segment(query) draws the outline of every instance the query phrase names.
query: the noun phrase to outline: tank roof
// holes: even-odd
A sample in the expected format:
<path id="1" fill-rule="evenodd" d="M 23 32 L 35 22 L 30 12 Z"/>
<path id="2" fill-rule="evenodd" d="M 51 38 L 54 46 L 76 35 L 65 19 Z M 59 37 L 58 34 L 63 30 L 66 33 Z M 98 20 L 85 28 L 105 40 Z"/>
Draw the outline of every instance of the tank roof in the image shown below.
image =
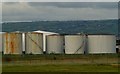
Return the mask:
<path id="1" fill-rule="evenodd" d="M 88 35 L 116 35 L 114 34 L 103 33 L 98 33 L 96 34 L 85 34 Z"/>
<path id="2" fill-rule="evenodd" d="M 50 36 L 64 36 L 60 34 L 50 34 L 52 35 L 47 35 Z"/>
<path id="3" fill-rule="evenodd" d="M 34 32 L 27 32 L 25 33 L 34 34 L 42 34 L 44 33 Z"/>
<path id="4" fill-rule="evenodd" d="M 7 33 L 5 32 L 0 32 L 0 34 Z"/>
<path id="5" fill-rule="evenodd" d="M 42 33 L 53 34 L 57 34 L 59 33 L 51 32 L 50 32 L 38 30 L 39 31 L 32 31 L 35 32 Z"/>

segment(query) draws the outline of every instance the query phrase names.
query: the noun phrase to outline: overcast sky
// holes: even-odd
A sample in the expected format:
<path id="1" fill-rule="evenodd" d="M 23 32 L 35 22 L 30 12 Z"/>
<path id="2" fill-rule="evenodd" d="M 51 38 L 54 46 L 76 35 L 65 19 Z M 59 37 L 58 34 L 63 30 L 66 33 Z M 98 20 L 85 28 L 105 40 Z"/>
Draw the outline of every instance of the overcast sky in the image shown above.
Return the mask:
<path id="1" fill-rule="evenodd" d="M 76 2 L 74 1 L 79 2 L 119 2 L 119 0 L 2 0 L 3 3 L 4 2 L 19 2 L 17 1 L 22 2 Z M 1 1 L 1 0 L 0 0 L 0 1 Z"/>
<path id="2" fill-rule="evenodd" d="M 118 3 L 116 2 L 6 2 L 2 4 L 2 16 L 3 22 L 6 21 L 33 21 L 48 20 L 52 21 L 57 20 L 62 20 L 60 21 L 67 20 L 92 20 L 96 19 L 94 20 L 105 19 L 117 19 L 118 17 Z"/>

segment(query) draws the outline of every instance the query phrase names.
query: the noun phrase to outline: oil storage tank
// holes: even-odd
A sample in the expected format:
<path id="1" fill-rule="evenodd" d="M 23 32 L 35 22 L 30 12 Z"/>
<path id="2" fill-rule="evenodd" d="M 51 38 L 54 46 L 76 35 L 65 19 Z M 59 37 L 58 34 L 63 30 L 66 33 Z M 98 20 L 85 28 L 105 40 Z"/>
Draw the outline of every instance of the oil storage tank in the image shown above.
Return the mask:
<path id="1" fill-rule="evenodd" d="M 22 54 L 22 33 L 14 32 L 10 32 L 12 33 L 4 33 L 3 36 L 4 40 L 3 38 L 3 48 L 4 54 Z"/>
<path id="2" fill-rule="evenodd" d="M 85 36 L 83 35 L 65 35 L 65 53 L 68 54 L 84 54 L 85 40 Z"/>
<path id="3" fill-rule="evenodd" d="M 63 54 L 64 52 L 64 36 L 60 35 L 53 34 L 55 35 L 48 35 L 47 38 L 46 42 L 47 41 L 46 47 L 47 45 L 46 49 L 47 47 L 46 53 L 50 54 L 54 53 L 52 54 Z"/>
<path id="4" fill-rule="evenodd" d="M 0 53 L 4 52 L 3 51 L 3 46 L 4 42 L 3 44 L 4 37 L 3 36 L 4 32 L 0 32 Z"/>
<path id="5" fill-rule="evenodd" d="M 27 32 L 29 33 L 25 33 L 25 53 L 28 54 L 43 54 L 43 40 L 42 42 L 43 38 L 43 34 L 42 33 L 32 32 Z"/>
<path id="6" fill-rule="evenodd" d="M 88 53 L 93 54 L 106 53 L 116 53 L 116 39 L 115 35 L 88 35 Z"/>
<path id="7" fill-rule="evenodd" d="M 51 32 L 50 32 L 38 30 L 39 31 L 33 31 L 35 32 L 44 34 L 43 35 L 43 50 L 45 53 L 46 49 L 46 36 L 49 35 L 57 34 L 59 33 Z"/>

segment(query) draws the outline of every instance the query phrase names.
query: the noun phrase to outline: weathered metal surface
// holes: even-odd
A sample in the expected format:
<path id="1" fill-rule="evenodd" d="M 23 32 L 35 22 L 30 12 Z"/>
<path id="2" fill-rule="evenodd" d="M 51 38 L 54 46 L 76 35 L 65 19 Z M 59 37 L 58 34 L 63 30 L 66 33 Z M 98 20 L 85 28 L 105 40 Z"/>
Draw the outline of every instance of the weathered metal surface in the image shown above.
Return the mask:
<path id="1" fill-rule="evenodd" d="M 53 53 L 54 54 L 63 54 L 64 52 L 64 36 L 56 35 L 48 35 L 47 38 L 47 53 L 49 54 Z"/>
<path id="2" fill-rule="evenodd" d="M 94 54 L 105 53 L 116 53 L 116 37 L 113 35 L 88 35 L 88 53 Z"/>
<path id="3" fill-rule="evenodd" d="M 57 34 L 59 33 L 50 32 L 38 30 L 39 31 L 33 31 L 35 32 L 44 34 L 43 35 L 43 51 L 46 51 L 46 36 L 48 35 Z"/>
<path id="4" fill-rule="evenodd" d="M 4 45 L 3 46 L 4 54 L 22 54 L 22 33 L 7 33 L 3 34 L 3 39 L 4 37 L 3 43 Z"/>
<path id="5" fill-rule="evenodd" d="M 0 52 L 2 52 L 3 48 L 3 42 L 2 44 L 3 38 L 2 40 L 3 36 L 2 38 L 2 33 L 0 33 Z"/>
<path id="6" fill-rule="evenodd" d="M 26 33 L 25 36 L 25 42 L 26 44 L 25 43 L 26 47 L 25 50 L 26 54 L 43 54 L 43 34 L 34 32 L 28 32 L 30 33 Z"/>
<path id="7" fill-rule="evenodd" d="M 85 48 L 84 50 L 85 44 L 85 36 L 83 35 L 65 35 L 65 53 L 68 54 L 84 54 Z"/>

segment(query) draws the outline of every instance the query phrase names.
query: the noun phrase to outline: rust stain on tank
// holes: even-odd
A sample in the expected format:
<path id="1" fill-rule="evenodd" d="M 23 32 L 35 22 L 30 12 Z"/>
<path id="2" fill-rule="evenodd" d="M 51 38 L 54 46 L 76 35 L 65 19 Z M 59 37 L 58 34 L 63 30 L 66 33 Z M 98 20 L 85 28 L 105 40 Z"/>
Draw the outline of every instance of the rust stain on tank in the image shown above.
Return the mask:
<path id="1" fill-rule="evenodd" d="M 17 36 L 20 34 L 15 34 L 15 49 L 19 50 L 17 49 L 19 49 L 18 46 L 19 45 L 20 45 L 18 41 L 19 41 L 19 37 Z"/>
<path id="2" fill-rule="evenodd" d="M 6 51 L 8 54 L 8 33 L 5 34 L 6 42 Z"/>
<path id="3" fill-rule="evenodd" d="M 22 38 L 22 34 L 18 33 L 5 33 L 4 36 L 4 40 L 5 44 L 4 42 L 4 48 L 3 49 L 5 54 L 16 54 L 21 53 L 21 50 L 20 50 L 22 46 L 21 44 Z"/>
<path id="4" fill-rule="evenodd" d="M 15 40 L 16 36 L 16 33 L 15 35 L 14 33 L 10 35 L 10 40 L 11 38 L 10 45 L 11 53 L 14 53 L 15 52 L 16 42 L 16 38 Z"/>

